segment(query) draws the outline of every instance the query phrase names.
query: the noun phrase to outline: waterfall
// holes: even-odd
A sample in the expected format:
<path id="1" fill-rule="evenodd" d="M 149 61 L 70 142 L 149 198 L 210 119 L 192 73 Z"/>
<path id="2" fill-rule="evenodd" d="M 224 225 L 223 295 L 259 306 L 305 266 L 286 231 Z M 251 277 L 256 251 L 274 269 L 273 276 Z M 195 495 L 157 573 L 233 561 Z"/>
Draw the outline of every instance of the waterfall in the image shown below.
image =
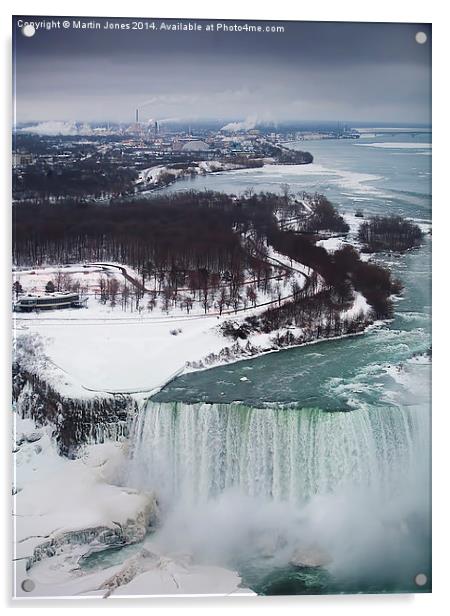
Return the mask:
<path id="1" fill-rule="evenodd" d="M 130 462 L 129 481 L 139 487 L 155 490 L 162 500 L 171 501 L 182 498 L 192 503 L 205 502 L 232 487 L 248 496 L 269 498 L 275 501 L 301 502 L 315 495 L 334 492 L 340 487 L 353 486 L 395 491 L 398 482 L 411 479 L 429 449 L 428 415 L 422 407 L 367 407 L 349 412 L 324 412 L 319 410 L 290 407 L 280 408 L 254 408 L 239 403 L 213 404 L 160 403 L 149 401 L 137 417 L 133 430 L 133 449 Z"/>

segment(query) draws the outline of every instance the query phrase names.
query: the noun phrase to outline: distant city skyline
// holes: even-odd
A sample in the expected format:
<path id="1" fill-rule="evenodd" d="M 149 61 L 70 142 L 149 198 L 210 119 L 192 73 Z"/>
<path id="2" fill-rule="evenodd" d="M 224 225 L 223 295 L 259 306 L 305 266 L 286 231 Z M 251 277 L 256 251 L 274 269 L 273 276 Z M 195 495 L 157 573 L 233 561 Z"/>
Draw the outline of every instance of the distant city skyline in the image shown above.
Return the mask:
<path id="1" fill-rule="evenodd" d="M 16 24 L 18 18 L 13 18 L 15 97 L 15 119 L 17 123 L 58 121 L 77 122 L 133 122 L 138 106 L 142 120 L 207 120 L 220 118 L 226 121 L 243 121 L 250 125 L 260 122 L 337 121 L 429 124 L 431 111 L 431 26 L 427 24 L 391 24 L 300 22 L 246 22 L 250 24 L 281 24 L 285 33 L 194 32 L 103 30 L 106 18 L 84 18 L 101 23 L 101 30 L 39 29 L 33 37 L 24 37 Z M 212 24 L 221 20 L 165 20 L 148 18 L 148 22 Z M 423 45 L 416 41 L 416 32 L 424 32 L 428 39 Z M 25 21 L 39 21 L 48 18 L 27 16 L 19 18 Z M 131 19 L 115 18 L 110 22 L 127 23 Z"/>

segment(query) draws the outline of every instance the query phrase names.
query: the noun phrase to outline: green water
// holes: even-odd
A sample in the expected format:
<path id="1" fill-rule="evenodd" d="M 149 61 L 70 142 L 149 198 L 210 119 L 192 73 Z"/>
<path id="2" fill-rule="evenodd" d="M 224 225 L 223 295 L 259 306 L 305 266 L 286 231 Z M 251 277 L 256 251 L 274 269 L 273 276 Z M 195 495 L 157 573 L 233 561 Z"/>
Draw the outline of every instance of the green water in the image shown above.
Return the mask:
<path id="1" fill-rule="evenodd" d="M 212 562 L 237 569 L 246 584 L 260 594 L 314 594 L 379 592 L 430 592 L 431 586 L 430 455 L 431 237 L 426 235 L 422 246 L 403 255 L 379 255 L 375 258 L 387 266 L 404 284 L 404 293 L 395 303 L 395 319 L 358 336 L 294 348 L 179 377 L 152 399 L 139 419 L 134 438 L 134 456 L 127 481 L 145 488 L 157 486 L 162 498 L 164 523 L 155 535 L 168 550 L 189 549 L 200 562 Z M 302 143 L 315 155 L 315 165 L 305 170 L 271 168 L 211 175 L 175 184 L 168 189 L 204 188 L 239 193 L 251 186 L 257 190 L 280 190 L 281 183 L 288 182 L 294 190 L 322 191 L 345 213 L 362 207 L 366 214 L 400 213 L 421 223 L 427 231 L 431 221 L 431 151 L 419 147 L 428 137 L 390 136 L 383 141 L 413 144 L 411 148 L 381 148 L 343 141 Z M 318 541 L 332 557 L 331 566 L 315 569 L 289 566 L 289 550 L 299 541 Z M 96 567 L 121 561 L 137 547 L 88 556 L 83 567 Z M 263 555 L 257 545 L 262 536 L 277 548 Z M 427 574 L 427 585 L 419 588 L 413 580 L 418 573 Z M 364 139 L 368 144 L 384 140 Z"/>
<path id="2" fill-rule="evenodd" d="M 317 407 L 329 411 L 356 409 L 363 403 L 385 403 L 393 400 L 407 405 L 412 397 L 416 397 L 418 387 L 423 398 L 430 398 L 428 375 L 424 366 L 416 365 L 417 379 L 424 372 L 423 383 L 411 390 L 396 379 L 397 374 L 408 360 L 429 351 L 431 344 L 431 295 L 430 280 L 431 242 L 428 236 L 423 246 L 406 255 L 392 259 L 384 258 L 396 276 L 400 278 L 405 286 L 404 294 L 395 306 L 395 317 L 392 322 L 373 329 L 363 335 L 323 342 L 273 353 L 254 359 L 182 376 L 170 384 L 154 398 L 155 401 L 218 402 L 230 402 L 238 400 L 255 405 L 274 403 L 284 404 L 293 402 L 306 407 Z"/>

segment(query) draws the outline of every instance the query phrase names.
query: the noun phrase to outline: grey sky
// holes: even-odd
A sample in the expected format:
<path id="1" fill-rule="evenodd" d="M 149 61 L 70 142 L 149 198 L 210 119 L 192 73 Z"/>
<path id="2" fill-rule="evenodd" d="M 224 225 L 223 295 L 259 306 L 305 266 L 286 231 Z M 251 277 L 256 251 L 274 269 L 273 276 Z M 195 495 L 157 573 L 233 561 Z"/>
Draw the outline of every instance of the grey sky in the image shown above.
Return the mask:
<path id="1" fill-rule="evenodd" d="M 334 120 L 425 123 L 430 121 L 431 29 L 429 25 L 290 22 L 247 22 L 284 25 L 285 33 L 244 33 L 77 30 L 40 30 L 31 38 L 23 37 L 13 20 L 17 122 L 56 120 L 83 121 L 133 121 L 135 108 L 145 102 L 149 103 L 141 109 L 141 118 L 199 118 L 237 119 L 255 115 L 258 120 Z M 415 33 L 425 31 L 429 40 L 423 45 L 416 44 Z M 218 20 L 189 20 L 205 25 Z M 22 17 L 27 21 L 42 21 L 43 17 Z M 85 18 L 85 21 L 98 21 L 103 25 L 105 18 Z M 177 21 L 157 19 L 156 25 Z M 132 22 L 132 19 L 115 19 L 110 21 Z"/>

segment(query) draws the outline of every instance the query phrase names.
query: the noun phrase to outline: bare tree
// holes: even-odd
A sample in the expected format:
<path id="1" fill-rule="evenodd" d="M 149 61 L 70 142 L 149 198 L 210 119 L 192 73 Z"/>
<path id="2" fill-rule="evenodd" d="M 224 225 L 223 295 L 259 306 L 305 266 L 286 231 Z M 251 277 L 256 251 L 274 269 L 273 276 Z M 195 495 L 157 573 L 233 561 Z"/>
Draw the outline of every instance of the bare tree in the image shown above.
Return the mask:
<path id="1" fill-rule="evenodd" d="M 119 291 L 120 286 L 118 281 L 115 277 L 113 278 L 108 279 L 108 288 L 111 305 L 113 308 L 116 304 L 117 300 L 117 295 Z"/>
<path id="2" fill-rule="evenodd" d="M 121 292 L 122 305 L 122 309 L 126 311 L 127 310 L 130 296 L 130 291 L 128 286 L 126 282 L 125 282 L 122 287 Z"/>
<path id="3" fill-rule="evenodd" d="M 247 298 L 251 303 L 254 308 L 256 305 L 257 298 L 257 294 L 255 289 L 253 286 L 249 286 L 248 285 L 246 294 Z"/>
<path id="4" fill-rule="evenodd" d="M 19 281 L 17 280 L 13 283 L 12 288 L 13 292 L 15 295 L 16 299 L 18 299 L 19 294 L 23 293 L 23 289 Z"/>
<path id="5" fill-rule="evenodd" d="M 217 302 L 219 311 L 219 314 L 222 315 L 223 309 L 225 305 L 227 300 L 227 296 L 226 291 L 224 287 L 222 287 L 219 293 L 219 297 Z"/>

